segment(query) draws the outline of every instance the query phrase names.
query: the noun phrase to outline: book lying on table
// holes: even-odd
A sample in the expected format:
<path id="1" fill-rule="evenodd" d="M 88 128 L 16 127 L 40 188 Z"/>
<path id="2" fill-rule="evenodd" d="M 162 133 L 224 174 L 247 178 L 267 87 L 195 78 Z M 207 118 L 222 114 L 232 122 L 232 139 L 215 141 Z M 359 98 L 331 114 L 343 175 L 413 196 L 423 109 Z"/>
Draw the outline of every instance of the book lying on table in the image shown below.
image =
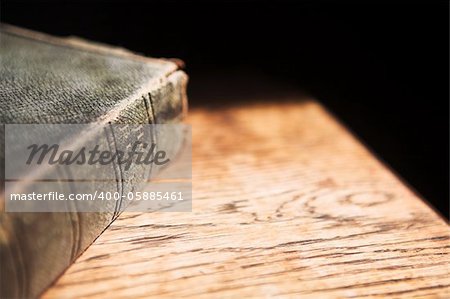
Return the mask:
<path id="1" fill-rule="evenodd" d="M 187 110 L 186 86 L 188 77 L 180 70 L 183 62 L 176 60 L 156 59 L 140 56 L 123 49 L 89 42 L 74 37 L 60 38 L 2 24 L 0 36 L 0 92 L 1 152 L 2 194 L 0 201 L 0 253 L 1 281 L 0 298 L 37 297 L 88 247 L 117 216 L 123 208 L 114 204 L 111 209 L 98 212 L 84 213 L 71 210 L 67 212 L 8 212 L 5 208 L 5 184 L 22 187 L 22 182 L 9 182 L 5 176 L 5 148 L 11 147 L 15 136 L 7 133 L 5 127 L 9 124 L 46 125 L 84 124 L 66 139 L 74 143 L 87 138 L 86 124 L 124 125 L 129 124 L 174 124 L 183 120 Z M 113 164 L 109 172 L 115 180 L 87 179 L 87 190 L 105 189 L 114 190 L 122 194 L 135 190 L 137 184 L 148 176 L 146 167 Z M 119 146 L 133 150 L 132 154 L 137 155 L 133 143 L 132 132 L 125 132 L 129 137 L 118 140 L 112 129 L 105 133 L 106 148 Z M 172 142 L 172 134 L 158 134 L 159 139 L 175 152 L 180 150 L 179 141 Z M 73 184 L 58 181 L 58 176 L 52 176 L 58 186 L 52 196 L 73 188 Z M 156 153 L 149 140 L 148 152 Z M 37 137 L 28 131 L 23 132 L 31 137 Z M 56 160 L 68 162 L 60 155 Z M 88 172 L 80 176 L 90 176 Z M 160 161 L 168 160 L 161 156 Z"/>

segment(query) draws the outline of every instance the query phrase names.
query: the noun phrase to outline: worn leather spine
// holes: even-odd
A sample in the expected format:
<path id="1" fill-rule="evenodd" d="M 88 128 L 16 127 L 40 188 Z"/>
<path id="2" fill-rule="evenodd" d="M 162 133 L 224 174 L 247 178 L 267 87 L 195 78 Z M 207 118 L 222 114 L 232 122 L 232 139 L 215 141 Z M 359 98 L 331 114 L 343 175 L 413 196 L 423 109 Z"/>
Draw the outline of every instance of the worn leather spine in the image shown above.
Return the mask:
<path id="1" fill-rule="evenodd" d="M 89 123 L 110 124 L 152 124 L 175 123 L 181 121 L 186 114 L 187 104 L 186 91 L 187 77 L 173 61 L 143 57 L 121 49 L 88 42 L 75 38 L 58 38 L 3 24 L 0 31 L 0 122 L 4 124 L 17 123 L 37 124 L 44 123 L 67 124 Z M 39 296 L 94 240 L 111 223 L 121 210 L 113 206 L 109 212 L 97 213 L 5 213 L 3 191 L 0 200 L 0 298 L 33 298 Z M 131 168 L 128 173 L 117 174 L 116 182 L 107 182 L 105 187 L 122 192 L 132 191 L 137 183 L 135 178 L 146 177 L 140 168 Z M 2 183 L 4 187 L 4 125 L 0 131 L 1 142 L 0 153 Z M 166 144 L 170 144 L 170 136 L 158 136 Z M 94 190 L 101 183 L 93 182 L 88 188 Z M 61 189 L 70 188 L 69 184 L 60 184 Z M 113 173 L 115 165 L 110 165 Z"/>

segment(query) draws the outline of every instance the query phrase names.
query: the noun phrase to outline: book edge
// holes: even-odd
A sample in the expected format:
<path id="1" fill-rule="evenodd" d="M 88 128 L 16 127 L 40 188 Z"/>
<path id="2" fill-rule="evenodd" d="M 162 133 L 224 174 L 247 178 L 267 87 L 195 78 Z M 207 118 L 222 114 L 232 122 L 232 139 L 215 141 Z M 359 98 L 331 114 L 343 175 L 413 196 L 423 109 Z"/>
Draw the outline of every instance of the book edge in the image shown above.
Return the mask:
<path id="1" fill-rule="evenodd" d="M 15 35 L 58 46 L 67 47 L 93 53 L 119 57 L 129 59 L 160 66 L 166 76 L 179 69 L 184 67 L 184 62 L 179 59 L 155 58 L 145 56 L 134 53 L 127 49 L 97 42 L 74 36 L 61 37 L 53 36 L 48 34 L 27 29 L 4 23 L 0 23 L 0 31 Z"/>

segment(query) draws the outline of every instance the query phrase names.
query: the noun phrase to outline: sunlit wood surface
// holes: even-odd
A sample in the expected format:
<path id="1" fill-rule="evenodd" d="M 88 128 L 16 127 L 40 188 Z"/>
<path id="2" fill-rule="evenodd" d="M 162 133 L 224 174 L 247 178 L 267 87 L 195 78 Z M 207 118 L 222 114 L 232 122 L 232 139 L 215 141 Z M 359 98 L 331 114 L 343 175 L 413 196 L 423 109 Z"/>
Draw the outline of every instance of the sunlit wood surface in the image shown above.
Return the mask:
<path id="1" fill-rule="evenodd" d="M 189 120 L 193 127 L 193 212 L 122 214 L 43 296 L 47 298 L 82 297 L 88 298 L 159 297 L 223 298 L 264 297 L 276 296 L 300 298 L 367 297 L 411 298 L 432 297 L 449 298 L 450 272 L 449 255 L 450 237 L 448 225 L 406 186 L 352 135 L 315 101 L 292 101 L 280 103 L 248 104 L 210 109 L 192 109 Z"/>

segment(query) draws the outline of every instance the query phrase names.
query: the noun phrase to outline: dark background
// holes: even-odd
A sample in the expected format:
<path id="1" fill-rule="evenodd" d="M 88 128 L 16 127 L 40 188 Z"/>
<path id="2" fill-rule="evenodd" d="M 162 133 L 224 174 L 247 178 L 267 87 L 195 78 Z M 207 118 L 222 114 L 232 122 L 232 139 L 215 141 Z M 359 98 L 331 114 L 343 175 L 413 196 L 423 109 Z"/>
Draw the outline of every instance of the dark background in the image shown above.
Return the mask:
<path id="1" fill-rule="evenodd" d="M 123 47 L 155 57 L 179 57 L 187 63 L 186 70 L 191 77 L 190 88 L 194 93 L 202 88 L 200 77 L 240 72 L 239 70 L 253 70 L 297 86 L 320 100 L 363 140 L 373 150 L 447 218 L 449 210 L 449 69 L 449 9 L 447 1 L 296 1 L 74 1 L 9 1 L 1 0 L 1 21 L 57 35 L 75 35 Z M 191 94 L 191 105 L 206 104 Z"/>

